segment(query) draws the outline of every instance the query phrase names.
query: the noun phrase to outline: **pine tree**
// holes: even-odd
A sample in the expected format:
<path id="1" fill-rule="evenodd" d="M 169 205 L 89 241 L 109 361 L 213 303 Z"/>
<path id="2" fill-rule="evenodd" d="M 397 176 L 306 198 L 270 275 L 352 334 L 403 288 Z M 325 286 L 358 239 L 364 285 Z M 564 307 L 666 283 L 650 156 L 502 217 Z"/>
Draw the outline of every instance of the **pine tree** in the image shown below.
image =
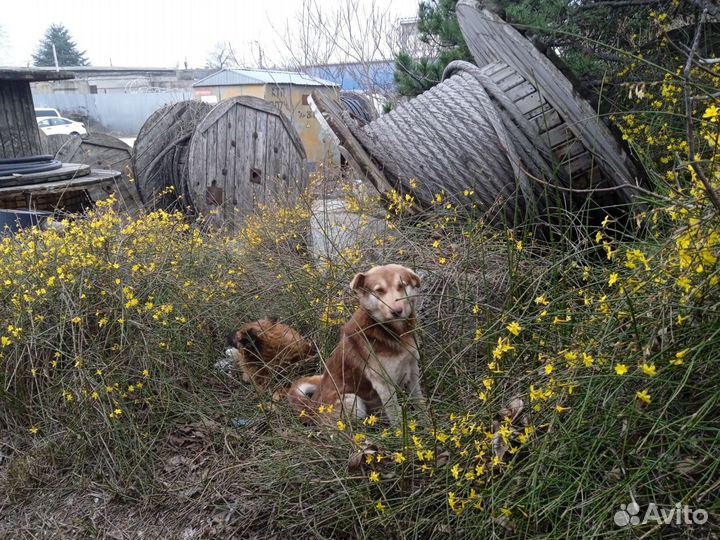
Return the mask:
<path id="1" fill-rule="evenodd" d="M 396 59 L 396 67 L 395 78 L 399 93 L 404 96 L 415 96 L 429 89 L 440 81 L 445 67 L 454 60 L 464 60 L 472 62 L 472 57 L 466 45 L 455 15 L 455 7 L 458 0 L 424 0 L 419 3 L 418 18 L 418 28 L 420 35 L 420 40 L 435 47 L 437 53 L 434 58 L 413 59 L 408 53 L 400 53 Z"/>
<path id="2" fill-rule="evenodd" d="M 73 41 L 67 28 L 60 24 L 52 24 L 45 33 L 36 51 L 32 56 L 34 66 L 54 66 L 55 62 L 53 52 L 53 43 L 55 47 L 59 66 L 84 66 L 89 64 L 85 51 L 80 52 L 77 47 L 76 43 Z"/>

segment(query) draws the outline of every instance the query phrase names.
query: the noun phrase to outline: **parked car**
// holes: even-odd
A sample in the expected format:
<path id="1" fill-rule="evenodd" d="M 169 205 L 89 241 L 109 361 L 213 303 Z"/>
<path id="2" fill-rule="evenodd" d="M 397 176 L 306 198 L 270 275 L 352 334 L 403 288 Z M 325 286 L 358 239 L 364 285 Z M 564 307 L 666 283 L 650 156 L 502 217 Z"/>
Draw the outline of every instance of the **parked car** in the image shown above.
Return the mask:
<path id="1" fill-rule="evenodd" d="M 46 135 L 57 134 L 67 134 L 71 135 L 76 134 L 82 136 L 87 135 L 87 131 L 83 123 L 78 122 L 62 117 L 37 118 L 38 126 Z"/>
<path id="2" fill-rule="evenodd" d="M 53 108 L 35 108 L 35 114 L 36 118 L 47 117 L 61 117 L 61 116 L 57 109 Z"/>

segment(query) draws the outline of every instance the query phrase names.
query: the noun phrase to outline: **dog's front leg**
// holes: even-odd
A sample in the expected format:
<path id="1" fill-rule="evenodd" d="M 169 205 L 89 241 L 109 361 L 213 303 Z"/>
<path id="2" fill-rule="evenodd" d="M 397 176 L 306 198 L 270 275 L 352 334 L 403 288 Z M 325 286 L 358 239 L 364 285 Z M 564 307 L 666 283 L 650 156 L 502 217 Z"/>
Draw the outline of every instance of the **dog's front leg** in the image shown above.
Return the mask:
<path id="1" fill-rule="evenodd" d="M 416 361 L 411 367 L 408 379 L 408 392 L 411 397 L 417 406 L 424 408 L 426 407 L 426 401 L 423 395 L 420 384 L 419 367 Z"/>
<path id="2" fill-rule="evenodd" d="M 402 414 L 401 410 L 395 389 L 386 383 L 383 382 L 379 384 L 372 384 L 379 397 L 386 415 L 391 425 L 396 426 L 400 424 Z"/>

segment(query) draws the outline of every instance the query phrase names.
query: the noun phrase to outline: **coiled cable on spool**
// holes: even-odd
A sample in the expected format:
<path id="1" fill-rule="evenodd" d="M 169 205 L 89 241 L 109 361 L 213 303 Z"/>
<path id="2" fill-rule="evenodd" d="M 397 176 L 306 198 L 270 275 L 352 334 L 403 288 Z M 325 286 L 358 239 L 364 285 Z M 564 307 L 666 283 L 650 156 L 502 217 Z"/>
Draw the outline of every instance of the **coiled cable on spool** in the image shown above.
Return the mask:
<path id="1" fill-rule="evenodd" d="M 543 191 L 536 182 L 531 182 L 531 177 L 547 181 L 558 179 L 561 185 L 570 185 L 565 171 L 561 168 L 551 166 L 555 161 L 551 148 L 545 139 L 539 136 L 539 131 L 523 114 L 516 105 L 498 85 L 495 81 L 474 65 L 468 62 L 457 60 L 447 65 L 441 78 L 444 80 L 456 74 L 472 76 L 491 98 L 490 106 L 485 109 L 486 117 L 492 119 L 491 123 L 500 140 L 504 142 L 503 148 L 515 174 L 515 179 L 526 203 L 526 212 L 529 217 L 535 217 L 543 211 L 543 194 L 537 191 Z M 559 192 L 560 196 L 564 199 L 566 194 Z"/>
<path id="2" fill-rule="evenodd" d="M 55 170 L 62 167 L 62 163 L 49 155 L 38 155 L 19 158 L 5 159 L 0 159 L 0 177 L 7 176 L 33 174 Z"/>
<path id="3" fill-rule="evenodd" d="M 361 128 L 351 130 L 360 142 L 382 166 L 382 170 L 403 193 L 411 193 L 421 206 L 428 206 L 438 192 L 443 192 L 462 204 L 463 194 L 473 190 L 475 200 L 505 223 L 515 223 L 519 216 L 531 220 L 543 213 L 545 205 L 537 186 L 528 175 L 550 182 L 553 177 L 552 154 L 549 147 L 539 136 L 538 129 L 525 119 L 517 107 L 485 72 L 495 66 L 480 68 L 466 62 L 456 61 L 447 66 L 442 83 Z M 408 184 L 411 178 L 418 179 L 416 188 Z"/>

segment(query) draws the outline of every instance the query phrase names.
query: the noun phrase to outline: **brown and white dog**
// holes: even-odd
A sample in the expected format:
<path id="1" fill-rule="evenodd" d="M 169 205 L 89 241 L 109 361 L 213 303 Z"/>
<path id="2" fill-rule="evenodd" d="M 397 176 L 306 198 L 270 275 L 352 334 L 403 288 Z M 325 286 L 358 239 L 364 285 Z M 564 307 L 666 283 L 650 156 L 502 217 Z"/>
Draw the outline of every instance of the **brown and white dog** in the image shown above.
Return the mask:
<path id="1" fill-rule="evenodd" d="M 271 374 L 281 374 L 284 369 L 291 365 L 308 359 L 314 352 L 314 346 L 294 329 L 287 325 L 279 322 L 274 318 L 265 318 L 244 325 L 237 330 L 230 333 L 227 340 L 229 345 L 234 348 L 232 354 L 245 382 L 253 382 L 259 386 L 266 388 L 270 381 Z"/>
<path id="2" fill-rule="evenodd" d="M 324 374 L 298 379 L 286 395 L 292 406 L 305 418 L 316 416 L 320 405 L 332 406 L 337 413 L 360 418 L 383 410 L 391 424 L 397 425 L 402 417 L 396 390 L 403 388 L 420 404 L 424 403 L 419 377 L 419 356 L 415 314 L 416 296 L 420 286 L 420 277 L 410 269 L 396 264 L 374 267 L 355 276 L 349 286 L 358 295 L 359 307 L 342 329 L 340 341 L 327 362 Z"/>

